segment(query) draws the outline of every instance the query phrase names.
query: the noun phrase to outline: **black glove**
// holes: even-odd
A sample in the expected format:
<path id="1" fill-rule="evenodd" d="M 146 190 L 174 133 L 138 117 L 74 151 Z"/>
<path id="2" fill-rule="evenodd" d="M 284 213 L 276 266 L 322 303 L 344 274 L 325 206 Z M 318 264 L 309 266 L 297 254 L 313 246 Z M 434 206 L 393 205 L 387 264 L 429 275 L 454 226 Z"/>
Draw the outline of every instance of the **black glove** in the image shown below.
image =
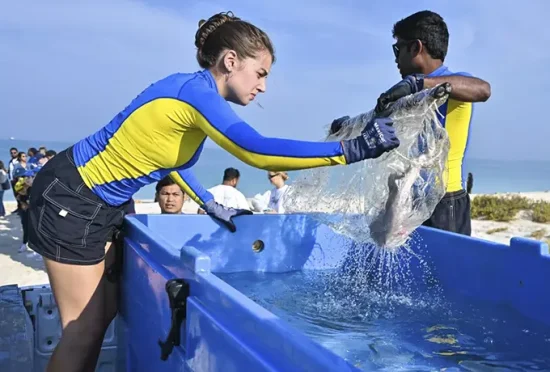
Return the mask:
<path id="1" fill-rule="evenodd" d="M 341 129 L 344 122 L 350 119 L 350 117 L 348 116 L 343 116 L 343 117 L 333 120 L 329 131 L 329 135 L 332 135 L 336 133 Z"/>
<path id="2" fill-rule="evenodd" d="M 414 74 L 406 77 L 387 91 L 380 95 L 377 101 L 377 104 L 375 110 L 376 113 L 380 113 L 385 111 L 391 103 L 392 103 L 403 97 L 416 93 L 424 89 L 424 74 Z"/>
<path id="3" fill-rule="evenodd" d="M 249 215 L 254 214 L 249 210 L 228 208 L 222 205 L 217 203 L 212 199 L 204 204 L 203 208 L 209 216 L 221 222 L 232 232 L 236 232 L 236 227 L 233 221 L 232 222 L 233 217 L 244 215 Z"/>

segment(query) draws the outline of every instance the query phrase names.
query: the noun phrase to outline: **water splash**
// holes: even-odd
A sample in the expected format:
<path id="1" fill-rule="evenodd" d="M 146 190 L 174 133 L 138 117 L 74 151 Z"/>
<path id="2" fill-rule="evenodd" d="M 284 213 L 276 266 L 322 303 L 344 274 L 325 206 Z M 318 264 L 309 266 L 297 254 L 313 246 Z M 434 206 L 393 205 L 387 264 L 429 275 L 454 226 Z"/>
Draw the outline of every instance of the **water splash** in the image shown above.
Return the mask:
<path id="1" fill-rule="evenodd" d="M 323 289 L 324 305 L 320 312 L 332 312 L 341 310 L 332 307 L 336 306 L 344 309 L 350 316 L 357 316 L 367 319 L 372 319 L 380 317 L 391 317 L 398 307 L 401 311 L 405 309 L 434 308 L 443 305 L 443 293 L 435 277 L 432 273 L 430 265 L 424 260 L 421 245 L 413 239 L 414 244 L 406 243 L 396 250 L 390 250 L 370 244 L 360 243 L 354 243 L 344 260 L 342 266 L 339 270 L 328 273 L 323 279 Z"/>
<path id="2" fill-rule="evenodd" d="M 410 241 L 395 251 L 369 244 L 353 242 L 350 247 L 341 247 L 347 252 L 342 259 L 338 270 L 296 273 L 296 282 L 277 283 L 278 291 L 273 292 L 273 302 L 281 301 L 279 290 L 290 293 L 303 291 L 304 286 L 310 288 L 307 292 L 294 299 L 292 307 L 298 309 L 302 318 L 307 319 L 313 324 L 318 324 L 330 329 L 340 329 L 350 324 L 349 320 L 353 319 L 364 327 L 364 323 L 379 319 L 392 319 L 406 312 L 414 313 L 420 310 L 434 310 L 445 311 L 443 292 L 426 258 L 425 246 L 415 232 Z M 282 301 L 286 301 L 286 296 L 282 295 Z M 276 306 L 286 306 L 280 303 Z"/>

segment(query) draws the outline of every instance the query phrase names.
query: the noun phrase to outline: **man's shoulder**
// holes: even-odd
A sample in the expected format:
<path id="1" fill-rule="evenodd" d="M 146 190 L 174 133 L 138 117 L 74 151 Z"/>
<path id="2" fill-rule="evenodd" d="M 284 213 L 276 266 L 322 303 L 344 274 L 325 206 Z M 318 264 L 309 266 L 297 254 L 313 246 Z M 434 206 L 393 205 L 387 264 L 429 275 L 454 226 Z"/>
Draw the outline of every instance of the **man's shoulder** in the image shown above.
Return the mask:
<path id="1" fill-rule="evenodd" d="M 217 185 L 207 189 L 207 191 L 211 192 L 215 192 L 221 190 L 222 190 L 224 185 Z"/>
<path id="2" fill-rule="evenodd" d="M 232 193 L 230 192 L 239 191 L 234 188 L 234 187 L 227 185 L 219 184 L 208 189 L 209 192 L 221 192 L 225 193 L 227 192 Z"/>
<path id="3" fill-rule="evenodd" d="M 448 69 L 446 69 L 442 71 L 440 76 L 457 76 L 474 77 L 474 75 L 470 73 L 465 71 L 461 71 L 455 72 L 447 68 Z"/>
<path id="4" fill-rule="evenodd" d="M 471 73 L 464 71 L 460 71 L 456 72 L 450 69 L 446 65 L 442 65 L 430 75 L 435 77 L 448 76 L 454 76 L 475 77 Z M 451 98 L 446 101 L 447 108 L 443 114 L 445 117 L 449 110 L 450 105 L 454 110 L 457 106 L 464 107 L 472 107 L 474 103 L 468 102 L 464 102 Z"/>

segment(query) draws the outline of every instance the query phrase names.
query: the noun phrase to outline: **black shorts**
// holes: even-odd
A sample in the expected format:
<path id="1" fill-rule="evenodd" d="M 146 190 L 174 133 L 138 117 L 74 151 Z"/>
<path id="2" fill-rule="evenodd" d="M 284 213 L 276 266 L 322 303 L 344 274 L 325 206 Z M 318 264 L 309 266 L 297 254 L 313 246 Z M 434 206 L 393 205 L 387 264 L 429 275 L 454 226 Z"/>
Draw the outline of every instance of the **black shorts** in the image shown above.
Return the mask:
<path id="1" fill-rule="evenodd" d="M 101 262 L 105 256 L 105 245 L 121 227 L 126 213 L 133 209 L 133 201 L 131 200 L 119 206 L 111 206 L 106 203 L 86 186 L 75 166 L 71 148 L 61 152 L 45 164 L 34 180 L 30 197 L 29 220 L 29 247 L 41 255 L 58 262 L 79 265 L 91 265 Z"/>
<path id="2" fill-rule="evenodd" d="M 459 190 L 461 191 L 451 192 L 446 194 L 436 207 L 431 217 L 422 225 L 470 236 L 471 234 L 471 226 L 470 199 L 468 193 L 464 190 Z"/>
<path id="3" fill-rule="evenodd" d="M 126 215 L 130 214 L 134 214 L 136 213 L 135 208 L 135 203 L 133 199 L 131 199 L 131 200 L 123 205 L 123 214 Z M 115 227 L 114 231 L 113 229 L 113 234 L 107 238 L 107 242 L 116 242 L 118 238 L 121 231 L 120 227 Z"/>

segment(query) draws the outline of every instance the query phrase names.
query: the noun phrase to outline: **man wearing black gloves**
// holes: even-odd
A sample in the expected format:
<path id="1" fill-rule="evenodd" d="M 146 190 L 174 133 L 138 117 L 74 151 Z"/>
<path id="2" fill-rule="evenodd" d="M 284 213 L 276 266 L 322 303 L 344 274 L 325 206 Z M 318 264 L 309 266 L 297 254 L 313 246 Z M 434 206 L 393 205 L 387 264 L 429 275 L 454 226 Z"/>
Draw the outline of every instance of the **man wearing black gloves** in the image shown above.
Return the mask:
<path id="1" fill-rule="evenodd" d="M 378 99 L 375 111 L 382 114 L 391 103 L 402 97 L 449 82 L 452 87 L 452 92 L 447 102 L 439 108 L 442 115 L 440 122 L 446 129 L 449 136 L 450 146 L 446 167 L 448 181 L 445 195 L 425 224 L 423 225 L 471 236 L 470 199 L 463 185 L 463 172 L 462 168 L 464 156 L 467 146 L 474 102 L 486 102 L 491 95 L 490 84 L 465 72 L 453 73 L 443 64 L 447 53 L 449 37 L 447 26 L 441 16 L 431 11 L 421 11 L 399 21 L 393 26 L 393 33 L 396 43 L 392 45 L 396 63 L 403 80 L 398 83 L 382 94 Z M 330 129 L 333 134 L 340 129 L 343 122 L 350 118 L 346 116 L 333 121 Z"/>

